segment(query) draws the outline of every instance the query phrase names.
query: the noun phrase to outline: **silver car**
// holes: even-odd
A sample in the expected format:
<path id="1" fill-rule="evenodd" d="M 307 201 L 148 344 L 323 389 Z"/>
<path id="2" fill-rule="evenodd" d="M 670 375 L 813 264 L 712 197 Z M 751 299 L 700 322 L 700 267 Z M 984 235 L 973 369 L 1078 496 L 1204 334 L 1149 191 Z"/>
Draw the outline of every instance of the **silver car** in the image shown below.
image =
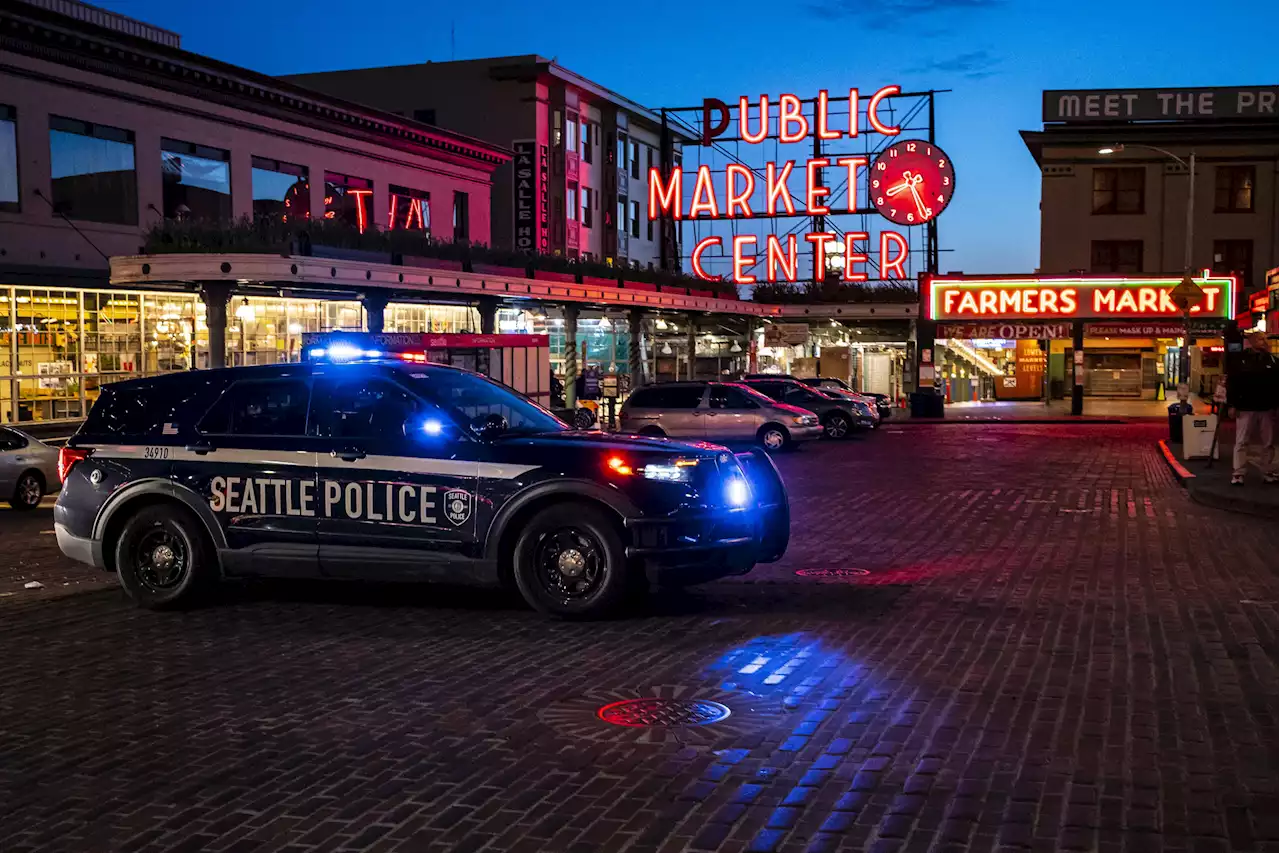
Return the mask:
<path id="1" fill-rule="evenodd" d="M 0 500 L 7 500 L 14 510 L 28 510 L 36 508 L 44 495 L 58 492 L 61 486 L 58 471 L 58 450 L 14 428 L 0 426 Z"/>
<path id="2" fill-rule="evenodd" d="M 632 393 L 620 412 L 620 432 L 682 439 L 727 442 L 757 442 L 770 450 L 779 450 L 795 443 L 819 438 L 824 431 L 815 413 L 777 401 L 741 384 L 710 382 L 677 382 L 646 386 Z"/>

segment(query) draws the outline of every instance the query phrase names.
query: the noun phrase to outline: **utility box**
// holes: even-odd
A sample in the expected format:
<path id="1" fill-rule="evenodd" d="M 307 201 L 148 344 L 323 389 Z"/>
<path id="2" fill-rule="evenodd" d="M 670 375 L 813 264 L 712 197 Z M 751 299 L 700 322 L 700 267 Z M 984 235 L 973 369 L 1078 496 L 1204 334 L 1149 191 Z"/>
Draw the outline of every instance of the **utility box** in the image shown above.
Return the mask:
<path id="1" fill-rule="evenodd" d="M 1213 443 L 1218 424 L 1218 416 L 1211 414 L 1192 414 L 1182 416 L 1182 443 L 1184 459 L 1202 459 L 1209 458 L 1212 447 L 1214 459 L 1219 457 L 1219 450 Z"/>

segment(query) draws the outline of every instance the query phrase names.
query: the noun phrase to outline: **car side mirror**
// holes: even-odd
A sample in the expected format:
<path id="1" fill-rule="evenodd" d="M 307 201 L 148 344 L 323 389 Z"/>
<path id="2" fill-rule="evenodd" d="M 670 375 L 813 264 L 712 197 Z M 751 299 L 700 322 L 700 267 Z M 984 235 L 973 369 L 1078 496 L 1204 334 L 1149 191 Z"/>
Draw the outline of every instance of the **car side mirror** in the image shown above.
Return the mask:
<path id="1" fill-rule="evenodd" d="M 504 416 L 494 413 L 478 416 L 470 422 L 470 429 L 479 439 L 488 441 L 496 439 L 507 431 L 509 427 L 508 420 Z"/>

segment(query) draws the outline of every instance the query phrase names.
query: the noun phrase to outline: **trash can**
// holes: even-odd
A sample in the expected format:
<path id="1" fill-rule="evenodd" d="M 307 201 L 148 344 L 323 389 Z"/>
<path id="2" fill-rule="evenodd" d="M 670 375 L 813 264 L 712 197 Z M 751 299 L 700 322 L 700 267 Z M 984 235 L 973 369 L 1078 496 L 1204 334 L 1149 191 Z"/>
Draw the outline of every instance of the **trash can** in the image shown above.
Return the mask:
<path id="1" fill-rule="evenodd" d="M 943 397 L 931 390 L 912 392 L 909 397 L 910 412 L 912 418 L 944 418 L 944 401 Z"/>
<path id="2" fill-rule="evenodd" d="M 1176 402 L 1168 406 L 1170 442 L 1180 444 L 1183 440 L 1183 416 L 1192 414 L 1194 410 L 1190 403 Z"/>

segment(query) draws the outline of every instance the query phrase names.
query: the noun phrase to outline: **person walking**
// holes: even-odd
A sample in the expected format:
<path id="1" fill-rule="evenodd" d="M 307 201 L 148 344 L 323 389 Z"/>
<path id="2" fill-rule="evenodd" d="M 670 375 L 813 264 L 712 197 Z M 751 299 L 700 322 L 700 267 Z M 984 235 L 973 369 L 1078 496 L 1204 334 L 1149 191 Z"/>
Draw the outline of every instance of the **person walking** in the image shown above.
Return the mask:
<path id="1" fill-rule="evenodd" d="M 1246 347 L 1234 360 L 1227 379 L 1227 396 L 1228 412 L 1236 421 L 1236 434 L 1233 458 L 1232 485 L 1243 485 L 1251 451 L 1258 450 L 1257 464 L 1263 474 L 1264 483 L 1277 482 L 1277 409 L 1280 404 L 1280 373 L 1275 355 L 1271 353 L 1267 334 L 1260 332 L 1248 334 Z"/>

